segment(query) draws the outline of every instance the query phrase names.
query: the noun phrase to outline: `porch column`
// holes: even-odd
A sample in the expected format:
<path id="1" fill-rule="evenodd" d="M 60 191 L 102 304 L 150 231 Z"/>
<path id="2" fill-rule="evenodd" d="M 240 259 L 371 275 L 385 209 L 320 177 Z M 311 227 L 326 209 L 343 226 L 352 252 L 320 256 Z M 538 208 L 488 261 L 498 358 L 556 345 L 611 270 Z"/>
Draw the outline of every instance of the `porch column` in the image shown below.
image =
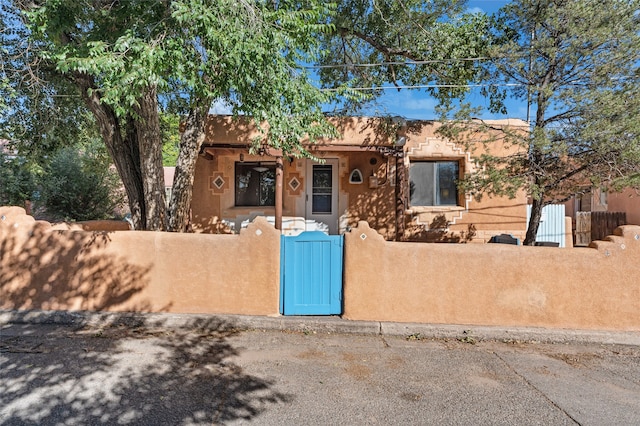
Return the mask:
<path id="1" fill-rule="evenodd" d="M 283 200 L 283 156 L 276 156 L 276 167 L 275 190 L 275 228 L 282 231 L 282 222 Z"/>
<path id="2" fill-rule="evenodd" d="M 403 239 L 405 230 L 405 219 L 404 217 L 406 208 L 405 204 L 407 183 L 407 177 L 404 159 L 404 151 L 401 147 L 395 154 L 396 162 L 396 169 L 395 167 L 396 177 L 395 195 L 396 201 L 396 236 L 395 240 L 399 241 Z"/>

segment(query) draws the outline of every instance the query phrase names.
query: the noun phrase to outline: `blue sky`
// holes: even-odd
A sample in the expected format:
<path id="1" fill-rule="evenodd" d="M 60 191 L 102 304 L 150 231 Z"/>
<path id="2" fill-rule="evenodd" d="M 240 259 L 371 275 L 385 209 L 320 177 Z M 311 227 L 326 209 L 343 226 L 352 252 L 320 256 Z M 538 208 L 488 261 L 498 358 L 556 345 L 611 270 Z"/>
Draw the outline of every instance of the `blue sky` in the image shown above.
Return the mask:
<path id="1" fill-rule="evenodd" d="M 471 12 L 478 12 L 493 13 L 497 11 L 501 7 L 509 2 L 506 0 L 470 0 L 468 3 L 468 7 Z"/>
<path id="2" fill-rule="evenodd" d="M 360 115 L 376 116 L 385 115 L 400 116 L 410 119 L 439 119 L 435 109 L 437 102 L 425 90 L 417 89 L 403 89 L 399 91 L 394 88 L 385 90 L 383 94 L 376 100 L 375 104 L 363 110 Z M 507 100 L 507 106 L 508 112 L 506 116 L 492 114 L 486 111 L 487 102 L 479 93 L 479 88 L 472 90 L 467 99 L 477 106 L 485 107 L 485 111 L 481 117 L 486 119 L 511 117 L 525 120 L 527 116 L 526 102 L 515 100 Z M 509 2 L 508 0 L 469 0 L 468 5 L 468 11 L 474 13 L 493 13 Z M 230 113 L 229 107 L 218 101 L 212 108 L 212 113 L 226 114 Z"/>
<path id="3" fill-rule="evenodd" d="M 376 105 L 366 109 L 363 113 L 365 115 L 378 115 L 382 114 L 399 115 L 409 119 L 437 119 L 438 117 L 434 110 L 437 102 L 427 94 L 424 90 L 414 89 L 403 89 L 399 91 L 396 89 L 388 89 L 384 93 L 377 101 Z M 506 0 L 473 0 L 468 2 L 468 10 L 471 12 L 478 12 L 493 13 L 509 2 Z M 526 103 L 514 100 L 507 101 L 508 117 L 526 119 L 527 112 Z M 479 95 L 479 89 L 475 89 L 470 95 L 468 99 L 476 105 L 486 107 L 486 101 Z M 485 112 L 482 118 L 503 118 L 506 116 L 498 116 Z"/>

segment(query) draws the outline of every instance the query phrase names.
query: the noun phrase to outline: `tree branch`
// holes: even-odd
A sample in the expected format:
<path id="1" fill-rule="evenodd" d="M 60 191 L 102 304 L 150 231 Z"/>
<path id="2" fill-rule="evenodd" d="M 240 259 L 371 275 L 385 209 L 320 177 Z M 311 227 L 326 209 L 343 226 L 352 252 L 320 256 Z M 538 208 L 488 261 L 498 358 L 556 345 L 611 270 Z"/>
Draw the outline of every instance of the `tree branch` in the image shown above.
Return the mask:
<path id="1" fill-rule="evenodd" d="M 364 41 L 386 56 L 399 56 L 416 61 L 422 59 L 406 49 L 392 48 L 380 42 L 374 38 L 356 30 L 351 29 L 344 27 L 337 29 L 341 36 L 350 35 L 360 39 Z"/>

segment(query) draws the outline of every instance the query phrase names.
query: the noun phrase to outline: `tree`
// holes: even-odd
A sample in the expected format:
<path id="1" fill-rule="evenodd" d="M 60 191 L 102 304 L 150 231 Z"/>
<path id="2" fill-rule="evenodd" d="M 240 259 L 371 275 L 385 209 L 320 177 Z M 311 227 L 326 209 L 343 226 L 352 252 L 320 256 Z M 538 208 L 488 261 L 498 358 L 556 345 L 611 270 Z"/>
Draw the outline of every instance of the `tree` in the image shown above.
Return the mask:
<path id="1" fill-rule="evenodd" d="M 40 181 L 41 195 L 41 205 L 49 219 L 77 221 L 99 219 L 108 219 L 114 217 L 114 210 L 122 204 L 122 197 L 118 177 L 110 167 L 110 160 L 103 147 L 94 147 L 90 146 L 75 146 L 62 148 L 55 153 L 45 167 Z"/>
<path id="2" fill-rule="evenodd" d="M 532 200 L 532 211 L 524 244 L 532 245 L 535 241 L 543 207 L 551 203 L 564 201 L 586 186 L 618 187 L 640 183 L 640 102 L 638 97 L 640 53 L 640 2 L 636 0 L 610 0 L 602 2 L 587 2 L 579 0 L 516 0 L 501 10 L 495 21 L 495 40 L 500 40 L 489 49 L 491 59 L 484 67 L 484 84 L 502 88 L 494 91 L 491 104 L 494 111 L 505 111 L 504 99 L 507 94 L 523 101 L 529 100 L 532 107 L 531 132 L 506 131 L 499 142 L 518 148 L 514 154 L 504 157 L 487 154 L 477 158 L 478 172 L 466 178 L 463 188 L 479 196 L 483 194 L 511 195 L 523 187 Z M 479 120 L 469 120 L 478 111 L 467 106 L 459 109 L 448 126 L 443 127 L 443 135 L 461 142 L 485 139 L 488 149 L 497 139 L 488 137 L 486 131 L 490 126 Z"/>
<path id="3" fill-rule="evenodd" d="M 72 145 L 83 139 L 86 129 L 91 126 L 91 117 L 84 105 L 80 101 L 80 95 L 75 86 L 40 59 L 33 51 L 35 47 L 29 43 L 29 33 L 26 27 L 21 24 L 19 10 L 11 6 L 4 0 L 0 0 L 0 121 L 0 137 L 10 140 L 20 156 L 38 164 L 42 158 L 63 147 Z"/>
<path id="4" fill-rule="evenodd" d="M 8 156 L 0 150 L 0 206 L 9 205 L 24 206 L 26 201 L 33 201 L 34 194 L 37 190 L 37 184 L 38 170 L 37 166 L 28 161 L 24 158 L 18 157 Z"/>
<path id="5" fill-rule="evenodd" d="M 333 21 L 335 30 L 325 35 L 323 43 L 327 52 L 318 63 L 320 77 L 327 88 L 349 82 L 350 86 L 364 89 L 373 99 L 381 93 L 377 88 L 387 83 L 392 83 L 399 87 L 403 85 L 416 86 L 426 86 L 429 94 L 443 100 L 463 96 L 468 90 L 467 83 L 474 80 L 479 69 L 477 63 L 484 55 L 491 41 L 487 17 L 482 14 L 464 14 L 467 0 L 436 0 L 432 1 L 416 0 L 341 0 Z"/>
<path id="6" fill-rule="evenodd" d="M 110 160 L 103 146 L 87 141 L 68 147 L 64 147 L 39 158 L 35 158 L 31 152 L 29 157 L 21 155 L 10 155 L 0 152 L 0 205 L 11 205 L 24 206 L 27 201 L 33 202 L 34 216 L 57 220 L 76 220 L 105 219 L 114 217 L 114 210 L 122 205 L 123 199 L 119 178 L 111 168 Z"/>
<path id="7" fill-rule="evenodd" d="M 321 1 L 178 0 L 174 1 L 136 0 L 121 2 L 84 0 L 73 2 L 43 1 L 34 3 L 15 0 L 12 4 L 21 12 L 16 14 L 28 28 L 29 54 L 37 58 L 32 64 L 72 83 L 95 118 L 99 131 L 125 187 L 134 223 L 137 229 L 168 229 L 178 231 L 185 229 L 191 197 L 195 161 L 204 137 L 204 123 L 213 100 L 221 98 L 231 105 L 235 114 L 245 114 L 264 126 L 266 142 L 273 147 L 295 155 L 307 155 L 300 141 L 336 134 L 323 117 L 321 106 L 336 95 L 322 92 L 312 85 L 300 64 L 313 61 L 318 52 L 318 34 L 331 28 L 326 22 L 332 6 Z M 159 110 L 159 100 L 185 115 L 168 218 L 166 214 L 162 167 L 162 149 Z"/>

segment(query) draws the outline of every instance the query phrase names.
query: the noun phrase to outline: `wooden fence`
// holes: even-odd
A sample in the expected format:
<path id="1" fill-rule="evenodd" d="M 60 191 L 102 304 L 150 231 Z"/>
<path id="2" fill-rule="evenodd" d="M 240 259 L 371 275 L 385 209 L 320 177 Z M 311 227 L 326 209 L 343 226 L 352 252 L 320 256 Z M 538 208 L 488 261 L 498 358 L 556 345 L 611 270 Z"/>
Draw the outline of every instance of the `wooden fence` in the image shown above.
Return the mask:
<path id="1" fill-rule="evenodd" d="M 626 212 L 576 212 L 576 246 L 588 246 L 591 241 L 601 240 L 608 235 L 612 235 L 614 230 L 619 226 L 626 224 Z"/>

